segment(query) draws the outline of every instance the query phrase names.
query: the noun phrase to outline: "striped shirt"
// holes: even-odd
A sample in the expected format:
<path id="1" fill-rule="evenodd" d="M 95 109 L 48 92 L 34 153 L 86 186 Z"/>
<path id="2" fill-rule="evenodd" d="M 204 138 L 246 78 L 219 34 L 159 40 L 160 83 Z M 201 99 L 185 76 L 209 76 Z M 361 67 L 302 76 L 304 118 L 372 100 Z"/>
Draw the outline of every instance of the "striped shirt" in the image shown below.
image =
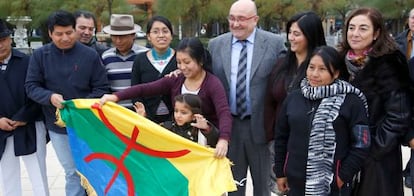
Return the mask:
<path id="1" fill-rule="evenodd" d="M 124 56 L 120 54 L 116 48 L 111 48 L 105 51 L 102 55 L 102 60 L 107 72 L 108 80 L 110 82 L 111 90 L 112 92 L 116 92 L 127 88 L 131 86 L 131 78 L 132 66 L 135 58 L 138 53 L 144 52 L 148 50 L 148 48 L 134 44 L 131 50 L 128 54 Z M 118 103 L 123 106 L 128 108 L 133 109 L 131 100 L 126 100 Z"/>

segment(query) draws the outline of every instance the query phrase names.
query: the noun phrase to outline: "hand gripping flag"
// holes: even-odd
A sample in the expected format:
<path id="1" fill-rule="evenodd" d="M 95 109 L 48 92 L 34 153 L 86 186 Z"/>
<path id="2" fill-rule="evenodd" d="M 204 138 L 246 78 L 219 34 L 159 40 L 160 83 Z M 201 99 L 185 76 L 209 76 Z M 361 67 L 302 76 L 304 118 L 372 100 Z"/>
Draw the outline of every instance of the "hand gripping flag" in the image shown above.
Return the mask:
<path id="1" fill-rule="evenodd" d="M 236 190 L 230 167 L 232 163 L 226 158 L 219 159 L 214 157 L 214 149 L 208 148 L 186 139 L 171 132 L 143 117 L 117 104 L 109 102 L 102 107 L 98 105 L 99 99 L 75 99 L 64 102 L 65 107 L 60 110 L 60 116 L 66 125 L 72 152 L 78 170 L 98 195 L 131 196 L 157 196 L 161 195 L 166 196 L 213 196 Z"/>

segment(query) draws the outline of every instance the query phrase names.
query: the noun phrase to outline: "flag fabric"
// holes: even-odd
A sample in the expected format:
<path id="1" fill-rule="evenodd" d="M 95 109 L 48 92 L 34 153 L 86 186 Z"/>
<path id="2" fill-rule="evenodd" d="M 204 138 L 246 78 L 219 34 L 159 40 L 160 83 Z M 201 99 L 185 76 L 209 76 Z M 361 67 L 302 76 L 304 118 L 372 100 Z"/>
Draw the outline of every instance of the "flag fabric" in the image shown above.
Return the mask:
<path id="1" fill-rule="evenodd" d="M 220 195 L 226 192 L 235 191 L 236 187 L 231 171 L 231 162 L 226 158 L 219 159 L 214 157 L 214 149 L 202 146 L 173 133 L 128 109 L 111 102 L 106 103 L 100 108 L 98 104 L 99 99 L 75 99 L 64 102 L 65 107 L 60 110 L 60 116 L 67 128 L 71 148 L 75 163 L 79 172 L 89 183 L 98 195 L 105 195 L 150 196 L 154 195 L 173 196 L 205 196 Z"/>

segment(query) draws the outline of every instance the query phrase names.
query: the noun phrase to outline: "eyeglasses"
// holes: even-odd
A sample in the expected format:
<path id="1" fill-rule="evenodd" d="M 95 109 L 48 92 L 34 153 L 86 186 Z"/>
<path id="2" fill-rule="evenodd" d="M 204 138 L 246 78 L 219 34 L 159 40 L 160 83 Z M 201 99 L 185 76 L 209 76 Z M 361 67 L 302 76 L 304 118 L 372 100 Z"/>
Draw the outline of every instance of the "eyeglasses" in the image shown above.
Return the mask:
<path id="1" fill-rule="evenodd" d="M 150 31 L 150 33 L 158 36 L 158 35 L 162 35 L 160 34 L 166 35 L 170 34 L 170 31 L 168 29 L 165 29 L 161 30 L 156 30 Z"/>
<path id="2" fill-rule="evenodd" d="M 231 15 L 227 17 L 227 18 L 229 22 L 234 22 L 232 23 L 237 22 L 242 23 L 247 21 L 257 16 L 255 15 L 248 17 L 243 17 L 245 16 L 236 17 Z"/>

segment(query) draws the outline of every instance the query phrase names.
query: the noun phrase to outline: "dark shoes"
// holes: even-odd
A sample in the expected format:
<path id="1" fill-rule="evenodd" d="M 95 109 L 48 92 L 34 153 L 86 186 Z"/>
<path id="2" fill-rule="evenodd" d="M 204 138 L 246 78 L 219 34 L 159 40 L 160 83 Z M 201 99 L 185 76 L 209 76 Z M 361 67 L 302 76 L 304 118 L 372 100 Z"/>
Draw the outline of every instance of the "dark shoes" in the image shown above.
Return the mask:
<path id="1" fill-rule="evenodd" d="M 408 188 L 412 188 L 412 177 L 410 176 L 406 176 L 404 179 L 404 185 Z"/>

